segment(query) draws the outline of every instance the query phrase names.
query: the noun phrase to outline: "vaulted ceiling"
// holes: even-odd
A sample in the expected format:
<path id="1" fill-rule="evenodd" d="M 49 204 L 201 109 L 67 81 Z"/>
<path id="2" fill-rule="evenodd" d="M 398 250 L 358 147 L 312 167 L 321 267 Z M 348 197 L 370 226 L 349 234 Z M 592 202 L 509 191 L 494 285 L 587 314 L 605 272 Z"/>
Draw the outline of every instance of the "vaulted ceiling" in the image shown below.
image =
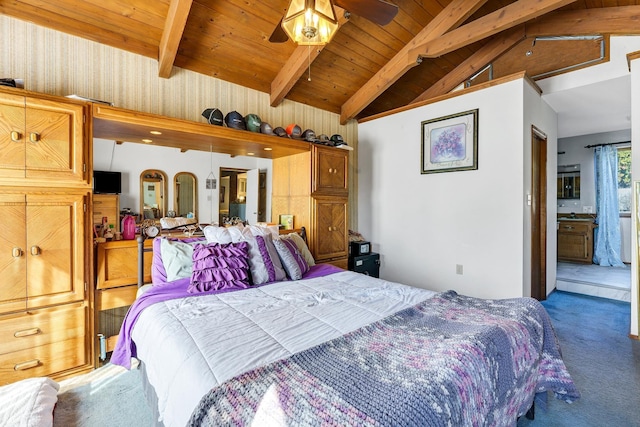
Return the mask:
<path id="1" fill-rule="evenodd" d="M 58 0 L 54 2 L 35 0 L 0 0 L 0 13 L 158 60 L 158 76 L 169 79 L 177 66 L 270 94 L 272 107 L 288 99 L 340 114 L 342 122 L 369 116 L 447 93 L 477 75 L 470 84 L 522 71 L 535 78 L 604 61 L 608 58 L 608 35 L 640 34 L 640 0 L 398 0 L 389 0 L 400 9 L 389 25 L 381 26 L 336 7 L 341 25 L 332 42 L 321 48 L 298 46 L 292 42 L 270 43 L 269 38 L 287 9 L 290 0 L 257 1 L 253 0 Z M 374 3 L 381 0 L 360 0 L 359 4 Z M 596 35 L 603 39 L 579 37 Z"/>

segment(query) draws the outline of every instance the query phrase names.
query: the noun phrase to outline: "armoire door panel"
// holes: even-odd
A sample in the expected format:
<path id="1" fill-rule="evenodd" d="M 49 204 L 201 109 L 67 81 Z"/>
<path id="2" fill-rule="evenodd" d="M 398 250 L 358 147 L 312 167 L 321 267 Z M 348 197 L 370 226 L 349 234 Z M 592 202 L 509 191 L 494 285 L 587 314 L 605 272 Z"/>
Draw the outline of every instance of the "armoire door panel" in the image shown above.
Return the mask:
<path id="1" fill-rule="evenodd" d="M 0 313 L 5 313 L 23 310 L 26 308 L 26 241 L 24 232 L 26 209 L 26 202 L 24 194 L 0 194 L 0 218 L 2 218 L 2 226 L 0 226 Z"/>
<path id="2" fill-rule="evenodd" d="M 28 284 L 27 289 L 28 307 L 34 307 L 82 300 L 84 296 L 84 264 L 83 253 L 84 229 L 77 226 L 82 223 L 84 197 L 77 195 L 28 195 L 27 200 L 27 252 Z"/>
<path id="3" fill-rule="evenodd" d="M 0 154 L 0 177 L 13 178 L 24 178 L 25 174 L 25 118 L 24 97 L 13 95 L 0 93 Z"/>

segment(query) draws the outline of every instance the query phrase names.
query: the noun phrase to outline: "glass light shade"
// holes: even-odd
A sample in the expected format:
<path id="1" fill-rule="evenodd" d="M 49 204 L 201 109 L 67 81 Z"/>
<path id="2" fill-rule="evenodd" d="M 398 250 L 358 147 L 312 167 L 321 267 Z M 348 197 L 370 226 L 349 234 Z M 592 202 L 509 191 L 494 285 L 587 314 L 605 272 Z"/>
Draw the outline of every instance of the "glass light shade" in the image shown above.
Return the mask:
<path id="1" fill-rule="evenodd" d="M 323 45 L 328 43 L 336 33 L 338 25 L 332 3 L 328 0 L 292 0 L 282 22 L 282 27 L 289 37 L 295 42 L 300 45 Z"/>

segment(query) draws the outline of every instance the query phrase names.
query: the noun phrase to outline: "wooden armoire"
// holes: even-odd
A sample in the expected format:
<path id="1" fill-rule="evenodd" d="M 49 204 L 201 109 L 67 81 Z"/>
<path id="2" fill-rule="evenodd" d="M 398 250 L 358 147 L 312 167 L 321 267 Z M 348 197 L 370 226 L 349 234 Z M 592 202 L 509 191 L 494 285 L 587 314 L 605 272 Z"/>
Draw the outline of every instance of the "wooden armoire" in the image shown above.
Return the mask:
<path id="1" fill-rule="evenodd" d="M 89 203 L 91 198 L 90 177 L 92 150 L 90 140 L 89 110 L 86 104 L 64 98 L 48 96 L 12 88 L 0 88 L 0 213 L 0 385 L 35 376 L 49 376 L 56 379 L 92 369 L 91 302 L 90 235 Z"/>

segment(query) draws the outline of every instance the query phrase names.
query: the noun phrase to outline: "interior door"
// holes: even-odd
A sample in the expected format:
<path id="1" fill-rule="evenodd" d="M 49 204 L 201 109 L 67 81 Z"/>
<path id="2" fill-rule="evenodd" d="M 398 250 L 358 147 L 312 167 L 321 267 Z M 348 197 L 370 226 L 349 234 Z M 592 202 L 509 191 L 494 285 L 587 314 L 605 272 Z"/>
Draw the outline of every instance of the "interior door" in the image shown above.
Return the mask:
<path id="1" fill-rule="evenodd" d="M 540 300 L 546 300 L 546 268 L 547 260 L 546 245 L 547 241 L 546 237 L 547 233 L 547 205 L 546 201 L 547 195 L 547 140 L 545 134 L 533 127 L 532 130 L 532 179 L 531 202 L 531 297 Z"/>
<path id="2" fill-rule="evenodd" d="M 259 189 L 259 170 L 257 169 L 247 170 L 246 202 L 246 220 L 250 224 L 256 224 L 258 221 Z"/>

